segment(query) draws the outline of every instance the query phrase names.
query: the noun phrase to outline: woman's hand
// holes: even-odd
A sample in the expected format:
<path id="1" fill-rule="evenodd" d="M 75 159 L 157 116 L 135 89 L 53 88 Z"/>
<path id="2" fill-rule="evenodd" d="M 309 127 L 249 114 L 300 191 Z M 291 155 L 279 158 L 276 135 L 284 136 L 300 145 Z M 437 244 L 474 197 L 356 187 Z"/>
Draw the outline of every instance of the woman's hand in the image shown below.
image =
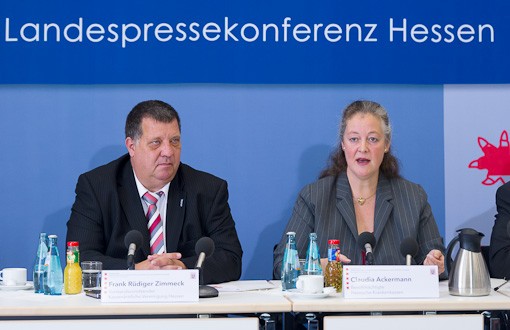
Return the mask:
<path id="1" fill-rule="evenodd" d="M 340 254 L 340 261 L 345 264 L 347 264 L 351 262 L 351 260 L 344 255 L 342 254 Z M 321 258 L 321 266 L 323 270 L 324 270 L 328 262 L 328 258 Z"/>
<path id="2" fill-rule="evenodd" d="M 423 263 L 425 265 L 437 265 L 439 274 L 442 274 L 445 270 L 444 261 L 444 257 L 440 250 L 434 249 L 429 252 L 426 257 Z"/>

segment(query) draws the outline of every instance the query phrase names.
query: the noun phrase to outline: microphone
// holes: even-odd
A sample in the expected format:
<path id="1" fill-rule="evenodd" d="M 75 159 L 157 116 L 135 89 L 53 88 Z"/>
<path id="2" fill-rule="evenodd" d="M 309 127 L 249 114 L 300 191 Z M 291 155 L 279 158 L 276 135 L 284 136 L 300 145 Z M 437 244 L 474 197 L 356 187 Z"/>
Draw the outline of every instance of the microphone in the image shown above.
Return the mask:
<path id="1" fill-rule="evenodd" d="M 134 255 L 137 249 L 138 248 L 142 245 L 143 241 L 143 237 L 141 233 L 139 231 L 135 230 L 130 230 L 126 235 L 124 241 L 126 248 L 128 248 L 127 262 L 128 270 L 133 270 L 135 269 L 134 260 Z"/>
<path id="2" fill-rule="evenodd" d="M 207 237 L 201 237 L 197 242 L 195 246 L 195 251 L 198 256 L 198 259 L 195 268 L 199 270 L 199 283 L 200 281 L 199 290 L 199 298 L 206 298 L 217 297 L 219 293 L 217 289 L 213 287 L 209 286 L 203 284 L 203 274 L 202 265 L 206 257 L 211 256 L 214 252 L 215 246 L 214 242 L 211 238 Z"/>
<path id="3" fill-rule="evenodd" d="M 408 237 L 401 242 L 400 247 L 400 251 L 402 255 L 406 258 L 406 265 L 409 266 L 411 265 L 411 258 L 415 256 L 417 254 L 419 247 L 417 242 L 414 238 L 410 237 Z"/>
<path id="4" fill-rule="evenodd" d="M 359 235 L 357 242 L 360 247 L 366 254 L 366 264 L 369 265 L 374 265 L 373 249 L 376 243 L 375 237 L 372 233 L 368 232 L 364 232 Z"/>
<path id="5" fill-rule="evenodd" d="M 195 268 L 200 270 L 205 259 L 205 258 L 213 254 L 215 247 L 214 241 L 211 238 L 207 237 L 201 237 L 197 242 L 195 246 L 195 251 L 196 253 L 199 257 L 196 264 Z"/>

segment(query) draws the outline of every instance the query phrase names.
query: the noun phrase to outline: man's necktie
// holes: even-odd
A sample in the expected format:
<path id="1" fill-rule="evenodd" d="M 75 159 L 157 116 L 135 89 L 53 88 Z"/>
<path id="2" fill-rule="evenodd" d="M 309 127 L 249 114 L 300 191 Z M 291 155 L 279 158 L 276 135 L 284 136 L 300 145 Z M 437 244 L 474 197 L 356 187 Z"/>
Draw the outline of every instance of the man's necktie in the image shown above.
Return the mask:
<path id="1" fill-rule="evenodd" d="M 148 227 L 150 235 L 150 242 L 151 254 L 159 254 L 164 252 L 163 225 L 160 214 L 157 208 L 156 204 L 161 196 L 163 195 L 163 191 L 159 191 L 156 196 L 152 195 L 150 192 L 146 192 L 142 197 L 144 201 L 148 204 L 148 209 L 146 217 L 148 221 Z"/>

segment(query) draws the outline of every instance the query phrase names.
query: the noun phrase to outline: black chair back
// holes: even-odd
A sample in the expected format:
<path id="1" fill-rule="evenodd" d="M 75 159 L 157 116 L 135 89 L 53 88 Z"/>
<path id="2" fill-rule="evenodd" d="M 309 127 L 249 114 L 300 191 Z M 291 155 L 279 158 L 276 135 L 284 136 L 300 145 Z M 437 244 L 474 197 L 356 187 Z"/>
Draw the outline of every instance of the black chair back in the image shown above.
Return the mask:
<path id="1" fill-rule="evenodd" d="M 481 246 L 481 251 L 482 255 L 484 258 L 486 264 L 489 270 L 489 274 L 492 279 L 492 276 L 490 264 L 489 247 L 490 246 Z"/>

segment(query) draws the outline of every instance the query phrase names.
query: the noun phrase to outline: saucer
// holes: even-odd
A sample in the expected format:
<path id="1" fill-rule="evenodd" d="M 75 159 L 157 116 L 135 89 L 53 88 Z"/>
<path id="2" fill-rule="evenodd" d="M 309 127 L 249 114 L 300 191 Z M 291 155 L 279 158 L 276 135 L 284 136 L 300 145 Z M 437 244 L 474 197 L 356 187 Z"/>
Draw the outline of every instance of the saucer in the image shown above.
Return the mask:
<path id="1" fill-rule="evenodd" d="M 326 289 L 322 292 L 318 293 L 304 293 L 296 289 L 292 289 L 287 291 L 288 295 L 292 297 L 306 299 L 319 299 L 328 297 L 329 295 L 333 293 L 331 290 L 326 290 L 330 288 L 324 288 Z"/>
<path id="2" fill-rule="evenodd" d="M 305 293 L 297 292 L 295 293 L 294 293 L 293 297 L 305 299 L 320 299 L 329 296 L 329 293 L 323 293 L 325 292 L 319 293 L 311 293 L 309 294 Z"/>
<path id="3" fill-rule="evenodd" d="M 32 289 L 33 287 L 33 282 L 29 281 L 27 281 L 25 285 L 17 285 L 7 286 L 2 284 L 4 283 L 0 283 L 0 290 L 11 291 L 21 290 L 25 290 Z"/>

